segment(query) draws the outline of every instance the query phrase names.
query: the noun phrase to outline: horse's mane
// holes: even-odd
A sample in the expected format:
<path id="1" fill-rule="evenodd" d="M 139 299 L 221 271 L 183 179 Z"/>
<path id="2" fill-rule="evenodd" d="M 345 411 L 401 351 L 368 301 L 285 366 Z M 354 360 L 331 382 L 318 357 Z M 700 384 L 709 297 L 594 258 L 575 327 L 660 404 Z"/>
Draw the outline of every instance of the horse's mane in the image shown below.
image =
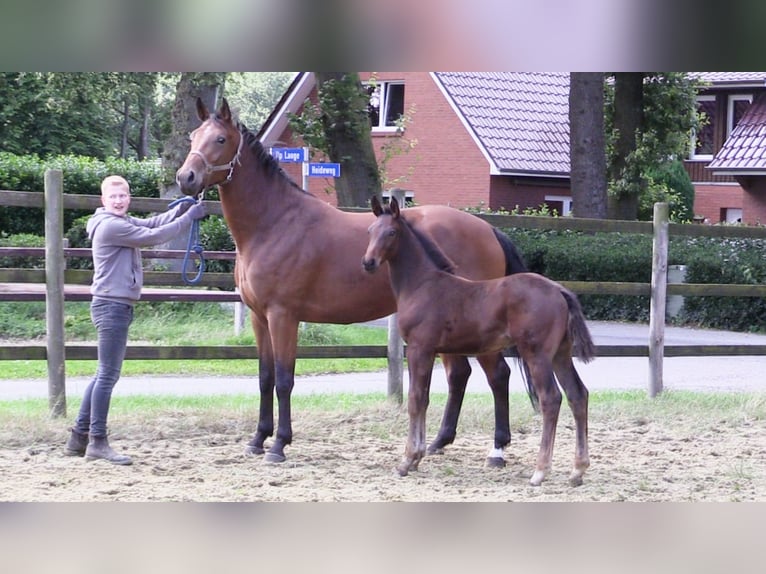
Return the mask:
<path id="1" fill-rule="evenodd" d="M 244 139 L 244 143 L 253 151 L 260 166 L 269 177 L 277 176 L 283 178 L 293 187 L 301 192 L 306 193 L 282 168 L 277 159 L 273 157 L 261 143 L 253 132 L 246 127 L 243 123 L 237 121 L 237 126 L 241 134 Z"/>
<path id="2" fill-rule="evenodd" d="M 440 270 L 452 274 L 456 274 L 456 266 L 438 246 L 431 237 L 416 228 L 404 217 L 400 215 L 399 219 L 405 227 L 409 230 L 424 249 L 428 257 L 436 266 Z M 391 213 L 390 206 L 384 207 L 384 213 Z"/>

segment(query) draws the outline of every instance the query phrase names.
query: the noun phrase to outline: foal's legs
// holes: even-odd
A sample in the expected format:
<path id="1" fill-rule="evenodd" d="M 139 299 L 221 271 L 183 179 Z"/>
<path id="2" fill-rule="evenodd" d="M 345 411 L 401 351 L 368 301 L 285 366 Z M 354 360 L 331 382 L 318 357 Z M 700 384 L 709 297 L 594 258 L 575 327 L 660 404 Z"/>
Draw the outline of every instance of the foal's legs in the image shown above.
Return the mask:
<path id="1" fill-rule="evenodd" d="M 436 437 L 428 447 L 427 454 L 443 454 L 443 447 L 454 442 L 457 424 L 463 401 L 468 380 L 472 370 L 467 357 L 463 356 L 445 354 L 441 356 L 445 370 L 448 386 L 448 396 L 440 428 Z"/>
<path id="2" fill-rule="evenodd" d="M 588 391 L 576 370 L 570 353 L 560 350 L 554 360 L 554 369 L 559 382 L 565 393 L 571 410 L 574 416 L 576 428 L 576 446 L 573 470 L 569 478 L 571 486 L 578 486 L 582 484 L 583 475 L 590 464 L 588 446 Z"/>
<path id="3" fill-rule="evenodd" d="M 410 344 L 407 348 L 407 354 L 409 377 L 408 404 L 409 422 L 409 431 L 403 459 L 397 468 L 397 472 L 402 476 L 406 476 L 410 470 L 417 470 L 419 463 L 426 453 L 426 416 L 429 399 L 430 385 L 435 355 L 434 351 L 416 349 Z"/>
<path id="4" fill-rule="evenodd" d="M 508 390 L 510 370 L 501 352 L 479 356 L 478 360 L 484 371 L 493 394 L 495 407 L 495 430 L 494 443 L 487 459 L 488 466 L 501 467 L 505 465 L 503 450 L 510 442 Z M 442 361 L 445 367 L 448 385 L 448 397 L 439 432 L 427 449 L 428 454 L 443 454 L 443 447 L 454 442 L 457 425 L 471 368 L 467 357 L 454 355 L 442 355 Z"/>
<path id="5" fill-rule="evenodd" d="M 551 363 L 546 357 L 539 355 L 524 358 L 529 367 L 532 382 L 538 395 L 543 421 L 543 427 L 539 453 L 537 459 L 535 470 L 530 480 L 530 485 L 539 486 L 551 468 L 552 457 L 558 419 L 562 397 L 555 380 Z M 520 355 L 523 350 L 519 349 Z"/>

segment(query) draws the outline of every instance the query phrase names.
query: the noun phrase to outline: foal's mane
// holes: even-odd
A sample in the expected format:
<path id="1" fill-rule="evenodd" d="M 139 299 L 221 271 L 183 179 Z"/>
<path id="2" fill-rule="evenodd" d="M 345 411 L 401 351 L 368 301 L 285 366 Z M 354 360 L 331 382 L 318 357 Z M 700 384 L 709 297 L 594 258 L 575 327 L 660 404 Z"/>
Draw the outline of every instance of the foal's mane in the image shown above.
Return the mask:
<path id="1" fill-rule="evenodd" d="M 452 274 L 456 274 L 456 266 L 438 246 L 430 236 L 415 228 L 402 214 L 398 219 L 412 234 L 420 244 L 429 258 L 436 266 L 440 270 Z M 384 213 L 391 214 L 390 206 L 384 207 Z"/>

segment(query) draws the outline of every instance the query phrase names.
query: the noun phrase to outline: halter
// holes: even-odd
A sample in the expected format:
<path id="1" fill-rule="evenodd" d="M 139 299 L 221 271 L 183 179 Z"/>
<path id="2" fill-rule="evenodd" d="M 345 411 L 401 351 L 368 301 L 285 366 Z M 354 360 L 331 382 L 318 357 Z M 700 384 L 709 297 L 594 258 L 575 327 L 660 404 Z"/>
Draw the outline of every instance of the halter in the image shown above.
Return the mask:
<path id="1" fill-rule="evenodd" d="M 232 159 L 226 164 L 212 165 L 201 151 L 195 150 L 190 151 L 189 155 L 196 155 L 200 157 L 204 163 L 205 167 L 205 174 L 208 175 L 217 171 L 229 170 L 226 179 L 217 185 L 224 185 L 229 182 L 232 178 L 235 165 L 241 165 L 240 158 L 241 151 L 244 139 L 243 134 L 239 132 L 240 138 L 236 153 Z"/>

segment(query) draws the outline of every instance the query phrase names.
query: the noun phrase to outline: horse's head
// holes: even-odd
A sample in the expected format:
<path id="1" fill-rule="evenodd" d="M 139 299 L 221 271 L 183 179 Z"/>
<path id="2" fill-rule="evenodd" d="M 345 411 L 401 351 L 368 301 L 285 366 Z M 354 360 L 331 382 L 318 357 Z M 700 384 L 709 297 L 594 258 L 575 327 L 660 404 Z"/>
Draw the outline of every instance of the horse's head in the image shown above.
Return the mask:
<path id="1" fill-rule="evenodd" d="M 368 228 L 369 238 L 368 246 L 362 261 L 363 269 L 372 274 L 396 252 L 401 234 L 401 225 L 399 205 L 396 199 L 392 197 L 390 205 L 384 209 L 376 195 L 371 198 L 372 210 L 376 217 L 376 221 Z"/>
<path id="2" fill-rule="evenodd" d="M 243 137 L 236 123 L 233 119 L 227 100 L 223 98 L 221 106 L 217 112 L 211 115 L 199 97 L 196 103 L 198 117 L 203 123 L 190 134 L 191 148 L 183 164 L 176 174 L 176 180 L 182 192 L 187 195 L 196 196 L 207 187 L 228 182 L 231 178 L 235 167 L 238 163 L 243 141 Z"/>

